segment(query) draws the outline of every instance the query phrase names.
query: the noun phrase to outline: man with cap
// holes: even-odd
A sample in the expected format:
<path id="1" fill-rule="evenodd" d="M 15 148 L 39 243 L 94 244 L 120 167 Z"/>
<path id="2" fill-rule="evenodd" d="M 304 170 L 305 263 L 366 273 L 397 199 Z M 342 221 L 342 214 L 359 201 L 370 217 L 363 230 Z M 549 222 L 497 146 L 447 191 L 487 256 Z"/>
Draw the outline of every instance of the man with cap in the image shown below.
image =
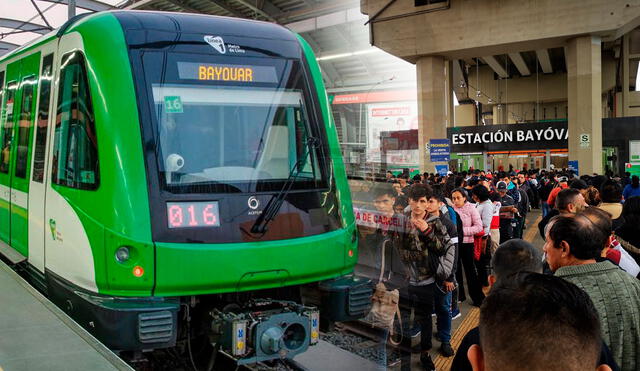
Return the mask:
<path id="1" fill-rule="evenodd" d="M 564 175 L 563 175 L 558 178 L 558 185 L 551 191 L 547 200 L 547 204 L 552 208 L 553 208 L 555 204 L 555 200 L 557 196 L 560 191 L 569 187 L 568 184 L 568 177 Z"/>
<path id="2" fill-rule="evenodd" d="M 501 205 L 500 212 L 500 244 L 513 238 L 513 223 L 515 216 L 518 211 L 516 203 L 512 197 L 507 194 L 507 183 L 503 181 L 499 181 L 496 185 L 496 189 L 500 197 L 499 201 Z"/>

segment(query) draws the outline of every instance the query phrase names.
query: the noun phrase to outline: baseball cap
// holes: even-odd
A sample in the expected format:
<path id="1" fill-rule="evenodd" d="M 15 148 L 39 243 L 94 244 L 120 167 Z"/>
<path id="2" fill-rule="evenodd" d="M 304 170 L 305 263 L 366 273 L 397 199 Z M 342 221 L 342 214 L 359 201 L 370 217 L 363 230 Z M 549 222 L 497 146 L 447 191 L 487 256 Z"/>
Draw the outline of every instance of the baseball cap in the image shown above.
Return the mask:
<path id="1" fill-rule="evenodd" d="M 496 187 L 498 191 L 502 190 L 506 191 L 507 190 L 507 186 L 506 182 L 502 181 L 498 181 Z"/>
<path id="2" fill-rule="evenodd" d="M 558 181 L 561 182 L 568 182 L 568 177 L 566 176 L 562 176 L 558 178 Z"/>

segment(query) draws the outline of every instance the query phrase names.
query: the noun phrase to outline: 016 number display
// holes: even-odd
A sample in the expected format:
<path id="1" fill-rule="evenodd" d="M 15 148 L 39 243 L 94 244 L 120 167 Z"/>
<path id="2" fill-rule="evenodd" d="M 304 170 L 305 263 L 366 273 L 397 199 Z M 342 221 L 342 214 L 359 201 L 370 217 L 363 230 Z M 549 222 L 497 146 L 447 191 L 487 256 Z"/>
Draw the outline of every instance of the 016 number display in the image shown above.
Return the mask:
<path id="1" fill-rule="evenodd" d="M 168 227 L 171 229 L 175 228 L 212 227 L 220 227 L 218 202 L 213 201 L 211 202 L 167 202 Z"/>

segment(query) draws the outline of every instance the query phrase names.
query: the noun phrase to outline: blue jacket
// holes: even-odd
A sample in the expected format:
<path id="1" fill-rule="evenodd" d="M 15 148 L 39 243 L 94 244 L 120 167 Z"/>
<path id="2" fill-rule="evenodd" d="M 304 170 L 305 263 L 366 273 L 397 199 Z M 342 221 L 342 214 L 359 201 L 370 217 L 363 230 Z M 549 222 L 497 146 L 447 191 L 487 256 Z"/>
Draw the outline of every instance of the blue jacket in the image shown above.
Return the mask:
<path id="1" fill-rule="evenodd" d="M 625 200 L 629 199 L 631 197 L 636 196 L 640 196 L 640 186 L 636 188 L 633 188 L 631 184 L 627 184 L 629 185 L 626 185 L 623 191 L 623 196 Z"/>

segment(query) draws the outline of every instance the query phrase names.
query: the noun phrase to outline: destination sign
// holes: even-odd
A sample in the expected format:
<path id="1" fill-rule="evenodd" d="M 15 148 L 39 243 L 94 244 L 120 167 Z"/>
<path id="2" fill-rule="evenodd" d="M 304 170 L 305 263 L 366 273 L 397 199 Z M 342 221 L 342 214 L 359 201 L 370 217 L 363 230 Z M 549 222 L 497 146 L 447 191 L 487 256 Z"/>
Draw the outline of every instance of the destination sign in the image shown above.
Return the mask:
<path id="1" fill-rule="evenodd" d="M 193 63 L 189 62 L 178 62 L 178 74 L 180 79 L 207 81 L 247 82 L 248 83 L 278 83 L 278 79 L 275 67 L 271 66 L 242 65 L 224 64 Z"/>

